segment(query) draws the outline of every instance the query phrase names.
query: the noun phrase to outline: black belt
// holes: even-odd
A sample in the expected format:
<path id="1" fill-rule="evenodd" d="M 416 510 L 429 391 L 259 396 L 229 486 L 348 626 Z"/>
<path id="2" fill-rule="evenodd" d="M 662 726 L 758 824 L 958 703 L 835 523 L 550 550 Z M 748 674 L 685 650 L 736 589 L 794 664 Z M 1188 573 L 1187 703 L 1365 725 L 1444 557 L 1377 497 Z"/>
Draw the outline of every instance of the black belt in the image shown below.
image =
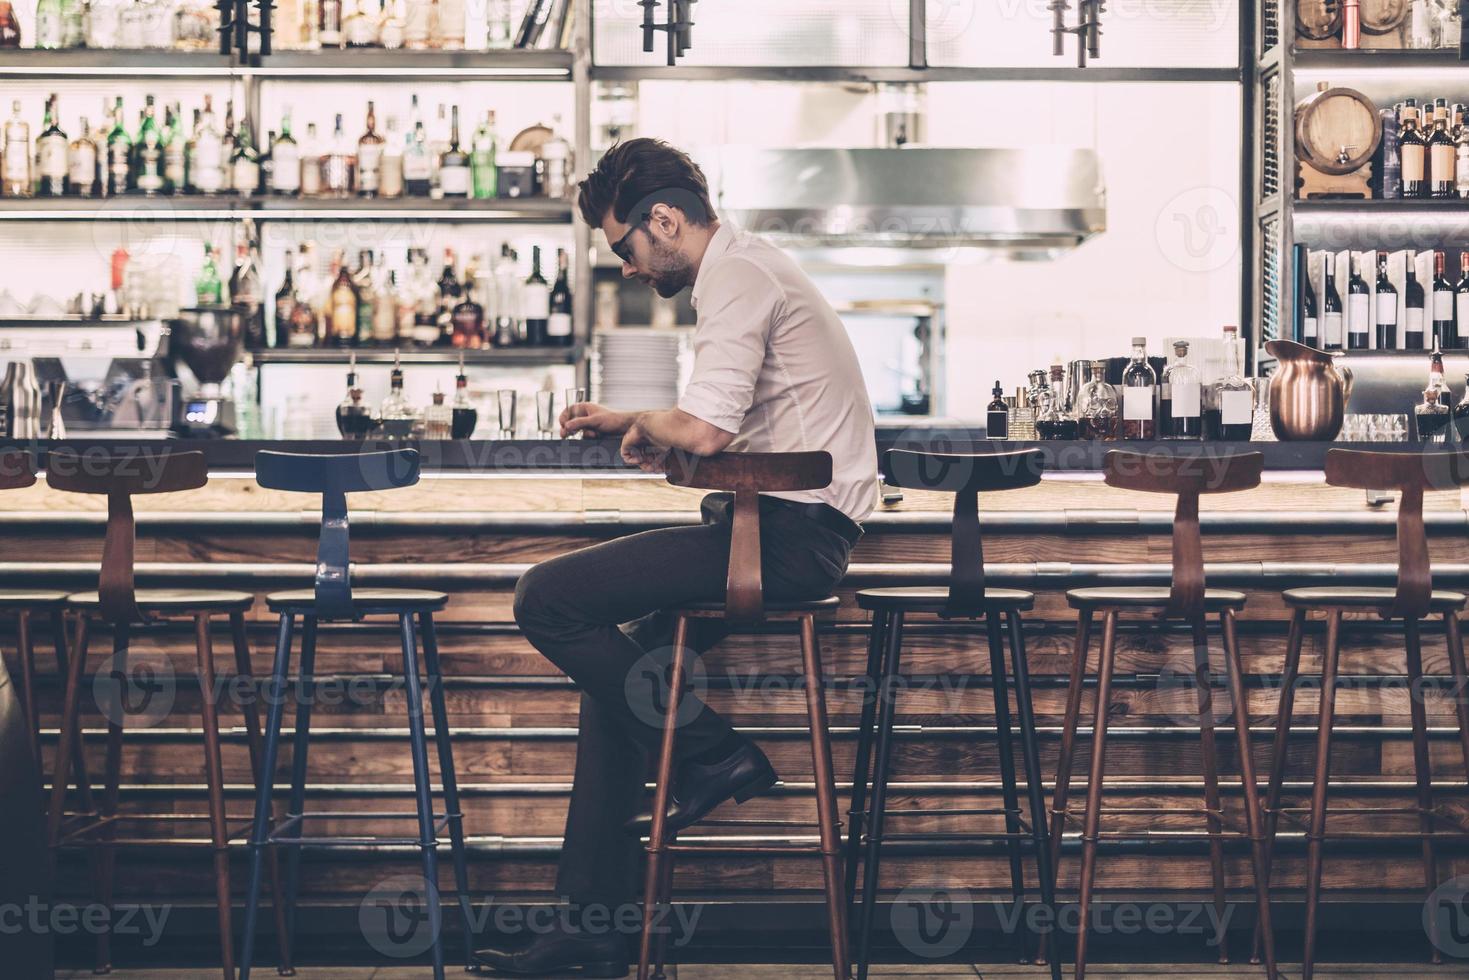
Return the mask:
<path id="1" fill-rule="evenodd" d="M 851 545 L 855 545 L 862 535 L 862 528 L 839 510 L 825 503 L 795 501 L 784 498 L 762 495 L 761 499 L 794 511 L 839 535 Z"/>

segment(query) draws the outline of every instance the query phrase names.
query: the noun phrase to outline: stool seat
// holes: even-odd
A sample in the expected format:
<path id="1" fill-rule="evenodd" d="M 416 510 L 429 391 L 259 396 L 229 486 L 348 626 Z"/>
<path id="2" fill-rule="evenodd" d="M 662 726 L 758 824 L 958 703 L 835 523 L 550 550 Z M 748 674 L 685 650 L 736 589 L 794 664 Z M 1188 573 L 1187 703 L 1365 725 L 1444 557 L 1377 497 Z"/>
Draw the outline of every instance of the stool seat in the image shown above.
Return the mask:
<path id="1" fill-rule="evenodd" d="M 138 589 L 136 593 L 136 604 L 140 609 L 167 612 L 202 610 L 227 611 L 245 611 L 253 605 L 255 597 L 252 593 L 229 590 L 183 589 Z M 66 596 L 66 604 L 74 608 L 89 609 L 101 606 L 98 591 L 72 593 Z"/>
<path id="2" fill-rule="evenodd" d="M 949 603 L 949 589 L 943 586 L 927 587 L 919 586 L 864 589 L 855 593 L 859 608 L 867 610 L 918 612 L 940 612 Z M 985 609 L 1004 610 L 1030 610 L 1033 606 L 1035 597 L 1033 593 L 1018 589 L 986 588 L 985 593 Z"/>
<path id="3" fill-rule="evenodd" d="M 33 607 L 37 606 L 60 605 L 66 601 L 70 593 L 58 590 L 22 589 L 0 590 L 0 608 L 12 608 L 22 606 Z"/>
<path id="4" fill-rule="evenodd" d="M 801 613 L 834 610 L 840 606 L 840 599 L 834 595 L 819 598 L 800 600 L 766 600 L 763 605 L 765 613 Z M 721 600 L 703 602 L 691 602 L 668 608 L 666 612 L 676 615 L 680 613 L 715 614 L 722 614 L 726 604 Z"/>
<path id="5" fill-rule="evenodd" d="M 1166 587 L 1141 587 L 1099 587 L 1068 590 L 1065 597 L 1073 608 L 1109 606 L 1146 608 L 1168 606 L 1171 591 Z M 1238 609 L 1246 605 L 1247 595 L 1241 591 L 1207 588 L 1204 595 L 1204 604 L 1206 611 L 1216 612 L 1226 609 Z"/>
<path id="6" fill-rule="evenodd" d="M 1344 606 L 1374 608 L 1392 606 L 1396 597 L 1396 589 L 1384 587 L 1306 587 L 1283 591 L 1282 597 L 1286 604 L 1298 607 Z M 1462 609 L 1469 599 L 1465 594 L 1446 590 L 1433 590 L 1430 599 L 1430 612 L 1444 612 Z"/>
<path id="7" fill-rule="evenodd" d="M 447 604 L 448 597 L 446 593 L 428 590 L 352 588 L 352 601 L 358 612 L 389 611 L 438 611 Z M 272 612 L 293 611 L 312 611 L 315 607 L 316 596 L 313 589 L 297 589 L 267 594 L 265 598 L 267 606 Z"/>

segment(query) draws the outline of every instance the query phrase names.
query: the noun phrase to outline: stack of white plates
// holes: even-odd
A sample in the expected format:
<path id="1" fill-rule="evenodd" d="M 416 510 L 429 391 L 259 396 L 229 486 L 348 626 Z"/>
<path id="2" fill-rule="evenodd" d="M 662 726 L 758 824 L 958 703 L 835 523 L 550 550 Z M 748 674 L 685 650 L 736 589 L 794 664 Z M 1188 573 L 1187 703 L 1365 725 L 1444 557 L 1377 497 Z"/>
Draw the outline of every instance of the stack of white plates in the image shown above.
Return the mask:
<path id="1" fill-rule="evenodd" d="M 629 328 L 617 328 L 596 333 L 598 372 L 594 400 L 608 408 L 623 411 L 672 408 L 676 404 L 679 392 L 679 357 L 684 335 L 678 331 Z"/>

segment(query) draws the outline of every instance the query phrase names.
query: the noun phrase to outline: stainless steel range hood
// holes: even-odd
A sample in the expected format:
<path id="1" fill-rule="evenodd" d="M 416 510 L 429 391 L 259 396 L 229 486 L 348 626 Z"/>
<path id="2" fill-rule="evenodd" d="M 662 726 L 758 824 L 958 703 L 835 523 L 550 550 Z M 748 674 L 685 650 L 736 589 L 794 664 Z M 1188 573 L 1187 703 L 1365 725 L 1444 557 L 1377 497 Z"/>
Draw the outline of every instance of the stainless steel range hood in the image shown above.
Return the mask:
<path id="1" fill-rule="evenodd" d="M 818 249 L 984 250 L 1019 258 L 1050 258 L 1105 230 L 1105 195 L 1098 158 L 1091 150 L 1079 148 L 858 148 L 764 149 L 721 147 L 716 165 L 708 167 L 717 207 L 742 226 L 792 247 Z M 950 256 L 933 255 L 934 262 Z"/>

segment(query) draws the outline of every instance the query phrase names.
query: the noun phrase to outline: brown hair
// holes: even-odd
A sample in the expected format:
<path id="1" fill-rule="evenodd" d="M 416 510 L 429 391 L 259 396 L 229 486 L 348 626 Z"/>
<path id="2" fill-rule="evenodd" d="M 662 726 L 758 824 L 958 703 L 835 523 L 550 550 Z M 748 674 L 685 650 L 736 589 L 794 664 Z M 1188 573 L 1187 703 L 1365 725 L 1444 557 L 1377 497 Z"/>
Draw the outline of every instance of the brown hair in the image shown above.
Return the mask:
<path id="1" fill-rule="evenodd" d="M 692 224 L 705 227 L 715 216 L 704 172 L 686 153 L 661 140 L 649 138 L 637 138 L 614 144 L 579 185 L 578 205 L 582 218 L 594 228 L 600 227 L 609 210 L 619 222 L 625 221 L 636 206 L 646 207 L 656 203 L 666 203 L 680 208 Z"/>

